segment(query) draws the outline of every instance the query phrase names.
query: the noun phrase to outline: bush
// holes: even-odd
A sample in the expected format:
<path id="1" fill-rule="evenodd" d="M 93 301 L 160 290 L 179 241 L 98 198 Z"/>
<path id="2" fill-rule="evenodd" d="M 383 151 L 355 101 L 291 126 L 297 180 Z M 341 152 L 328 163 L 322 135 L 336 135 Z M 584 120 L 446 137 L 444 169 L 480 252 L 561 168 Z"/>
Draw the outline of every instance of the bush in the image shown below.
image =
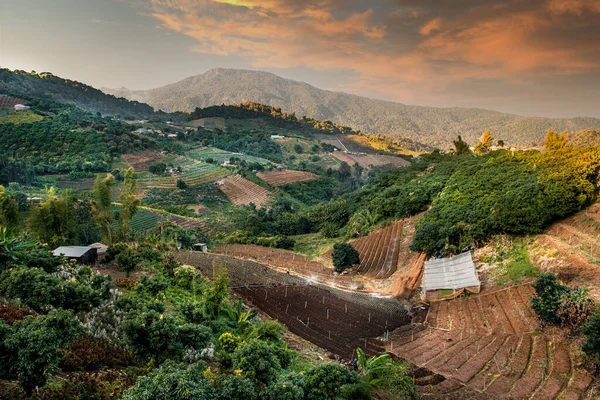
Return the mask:
<path id="1" fill-rule="evenodd" d="M 180 179 L 179 178 L 176 182 L 176 187 L 181 190 L 185 190 L 187 187 L 187 185 L 184 180 Z"/>
<path id="2" fill-rule="evenodd" d="M 104 369 L 122 368 L 133 364 L 133 356 L 126 350 L 113 345 L 105 340 L 86 336 L 82 336 L 70 342 L 60 363 L 61 368 L 66 371 L 92 371 Z"/>
<path id="3" fill-rule="evenodd" d="M 120 371 L 105 371 L 101 372 L 83 372 L 67 375 L 59 387 L 43 387 L 37 397 L 43 400 L 66 400 L 97 399 L 99 400 L 120 398 L 126 389 L 134 385 L 135 381 L 134 377 Z"/>
<path id="4" fill-rule="evenodd" d="M 582 332 L 585 336 L 585 340 L 582 346 L 582 350 L 588 355 L 595 358 L 597 367 L 597 370 L 600 370 L 600 309 L 597 309 L 589 321 L 582 330 Z"/>
<path id="5" fill-rule="evenodd" d="M 360 260 L 358 251 L 354 247 L 348 243 L 338 243 L 333 246 L 333 251 L 332 256 L 334 268 L 335 272 L 340 273 L 353 266 L 360 264 Z"/>
<path id="6" fill-rule="evenodd" d="M 569 329 L 571 334 L 575 333 L 584 326 L 589 319 L 595 308 L 595 303 L 587 295 L 588 291 L 586 289 L 576 288 L 574 289 L 561 284 L 553 273 L 544 273 L 539 276 L 533 286 L 537 294 L 531 300 L 533 309 L 536 313 L 544 322 L 552 324 L 558 324 Z"/>
<path id="7" fill-rule="evenodd" d="M 9 305 L 0 305 L 0 321 L 3 321 L 7 324 L 12 326 L 16 322 L 22 320 L 27 316 L 31 315 L 35 315 L 29 308 L 15 304 L 11 304 Z"/>
<path id="8" fill-rule="evenodd" d="M 301 154 L 305 151 L 304 150 L 303 146 L 299 144 L 295 144 L 293 148 L 296 153 Z"/>
<path id="9" fill-rule="evenodd" d="M 162 174 L 165 172 L 166 168 L 167 167 L 165 163 L 160 162 L 149 166 L 148 169 L 148 171 L 152 173 L 157 175 Z"/>
<path id="10" fill-rule="evenodd" d="M 233 359 L 233 368 L 242 370 L 245 377 L 256 380 L 264 384 L 268 384 L 274 381 L 282 367 L 276 351 L 273 346 L 263 341 L 256 339 L 251 339 L 234 352 L 232 359 Z"/>
<path id="11" fill-rule="evenodd" d="M 358 374 L 339 364 L 328 363 L 326 364 L 319 364 L 309 369 L 305 374 L 305 400 L 333 400 L 337 398 L 342 387 L 347 384 L 355 384 L 361 381 Z"/>

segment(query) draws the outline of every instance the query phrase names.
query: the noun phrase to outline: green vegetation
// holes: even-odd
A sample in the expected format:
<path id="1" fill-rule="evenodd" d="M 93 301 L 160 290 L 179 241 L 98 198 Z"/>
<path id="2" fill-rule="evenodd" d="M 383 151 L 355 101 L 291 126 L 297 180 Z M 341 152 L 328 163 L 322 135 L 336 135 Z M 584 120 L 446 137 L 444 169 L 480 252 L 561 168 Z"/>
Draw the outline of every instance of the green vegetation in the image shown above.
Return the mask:
<path id="1" fill-rule="evenodd" d="M 552 324 L 558 324 L 567 328 L 570 333 L 575 334 L 579 332 L 590 319 L 596 308 L 595 302 L 587 296 L 588 290 L 580 288 L 571 288 L 560 283 L 555 275 L 550 272 L 539 275 L 534 285 L 533 284 L 536 294 L 531 300 L 532 308 L 545 323 Z"/>
<path id="2" fill-rule="evenodd" d="M 44 119 L 44 117 L 35 113 L 31 111 L 27 110 L 28 111 L 22 111 L 8 114 L 0 117 L 0 124 L 11 123 L 11 124 L 32 123 L 40 121 Z"/>
<path id="3" fill-rule="evenodd" d="M 333 248 L 332 258 L 335 272 L 341 273 L 347 269 L 351 268 L 352 266 L 360 264 L 360 260 L 358 251 L 349 243 L 336 243 Z"/>

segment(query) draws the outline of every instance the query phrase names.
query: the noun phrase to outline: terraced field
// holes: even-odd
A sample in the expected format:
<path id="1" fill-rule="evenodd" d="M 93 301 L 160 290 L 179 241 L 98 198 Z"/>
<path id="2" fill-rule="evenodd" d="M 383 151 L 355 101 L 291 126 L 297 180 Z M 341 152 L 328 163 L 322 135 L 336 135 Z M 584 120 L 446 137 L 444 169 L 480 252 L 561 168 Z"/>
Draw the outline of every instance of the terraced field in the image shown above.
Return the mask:
<path id="1" fill-rule="evenodd" d="M 184 172 L 178 177 L 181 179 L 189 186 L 194 186 L 206 183 L 211 183 L 229 176 L 229 171 L 216 165 L 208 163 L 199 163 L 201 164 L 190 165 L 183 167 Z"/>
<path id="2" fill-rule="evenodd" d="M 410 361 L 418 367 L 414 375 L 423 398 L 444 399 L 576 399 L 591 398 L 593 377 L 575 364 L 575 346 L 550 330 L 543 332 L 536 332 L 538 325 L 528 301 L 534 291 L 529 284 L 501 289 L 470 297 L 432 304 L 424 323 L 401 328 L 390 333 L 387 350 L 396 356 Z"/>
<path id="3" fill-rule="evenodd" d="M 537 265 L 543 271 L 550 271 L 556 273 L 560 279 L 571 285 L 589 287 L 591 295 L 596 301 L 600 301 L 600 276 L 598 272 L 600 261 L 600 204 L 596 203 L 587 209 L 554 224 L 543 234 L 536 237 L 536 241 L 530 247 L 529 252 L 533 263 Z"/>
<path id="4" fill-rule="evenodd" d="M 359 253 L 361 262 L 356 271 L 367 276 L 378 278 L 386 278 L 392 275 L 396 271 L 399 260 L 401 239 L 404 222 L 400 220 L 387 227 L 372 232 L 367 236 L 352 242 L 352 244 Z"/>
<path id="5" fill-rule="evenodd" d="M 410 166 L 410 162 L 402 158 L 388 155 L 360 154 L 352 154 L 339 151 L 331 153 L 341 161 L 345 161 L 350 165 L 357 163 L 363 168 L 367 168 L 379 166 L 390 165 L 397 168 Z"/>
<path id="6" fill-rule="evenodd" d="M 138 186 L 140 189 L 159 188 L 174 189 L 176 180 L 174 176 L 170 175 L 155 175 L 148 172 L 142 172 L 136 176 Z"/>
<path id="7" fill-rule="evenodd" d="M 263 171 L 256 174 L 258 178 L 264 181 L 273 186 L 279 186 L 284 185 L 290 183 L 301 182 L 313 180 L 318 178 L 318 175 L 308 172 L 303 171 L 287 170 L 280 171 L 276 170 L 269 171 Z"/>
<path id="8" fill-rule="evenodd" d="M 267 189 L 243 178 L 236 175 L 235 176 L 231 176 L 222 181 L 217 182 L 222 190 L 233 204 L 238 205 L 248 205 L 252 203 L 259 207 L 269 201 L 269 197 L 272 193 Z"/>
<path id="9" fill-rule="evenodd" d="M 139 208 L 136 214 L 132 220 L 130 224 L 132 230 L 136 233 L 142 233 L 151 229 L 157 226 L 160 221 L 164 221 L 164 218 L 157 213 L 151 211 L 144 208 Z"/>
<path id="10" fill-rule="evenodd" d="M 27 104 L 27 101 L 23 99 L 6 95 L 0 95 L 0 108 L 14 108 L 15 105 L 20 104 Z"/>
<path id="11" fill-rule="evenodd" d="M 204 161 L 207 159 L 212 158 L 216 164 L 222 164 L 226 161 L 229 161 L 233 157 L 238 158 L 248 163 L 258 163 L 262 165 L 273 165 L 271 161 L 258 157 L 232 152 L 211 147 L 203 147 L 201 148 L 195 149 L 187 153 L 192 159 Z"/>

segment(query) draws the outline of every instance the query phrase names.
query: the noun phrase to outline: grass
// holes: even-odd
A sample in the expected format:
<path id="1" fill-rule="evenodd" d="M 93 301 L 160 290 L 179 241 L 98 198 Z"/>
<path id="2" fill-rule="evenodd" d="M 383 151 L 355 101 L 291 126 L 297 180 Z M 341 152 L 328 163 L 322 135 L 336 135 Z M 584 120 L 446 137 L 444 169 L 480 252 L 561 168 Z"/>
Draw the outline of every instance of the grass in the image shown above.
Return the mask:
<path id="1" fill-rule="evenodd" d="M 304 255 L 310 258 L 315 258 L 321 256 L 333 247 L 334 244 L 342 240 L 338 238 L 326 238 L 320 233 L 314 233 L 308 234 L 294 236 L 290 237 L 296 241 L 293 251 Z"/>
<path id="2" fill-rule="evenodd" d="M 43 117 L 31 111 L 27 110 L 28 111 L 23 111 L 11 113 L 4 115 L 0 117 L 0 124 L 10 123 L 17 124 L 27 123 L 31 123 L 43 120 Z"/>
<path id="3" fill-rule="evenodd" d="M 515 240 L 513 244 L 512 248 L 505 254 L 501 264 L 495 271 L 496 280 L 499 285 L 503 285 L 510 282 L 518 283 L 520 279 L 524 277 L 535 277 L 539 272 L 539 268 L 533 265 L 530 260 L 527 244 L 526 240 Z"/>

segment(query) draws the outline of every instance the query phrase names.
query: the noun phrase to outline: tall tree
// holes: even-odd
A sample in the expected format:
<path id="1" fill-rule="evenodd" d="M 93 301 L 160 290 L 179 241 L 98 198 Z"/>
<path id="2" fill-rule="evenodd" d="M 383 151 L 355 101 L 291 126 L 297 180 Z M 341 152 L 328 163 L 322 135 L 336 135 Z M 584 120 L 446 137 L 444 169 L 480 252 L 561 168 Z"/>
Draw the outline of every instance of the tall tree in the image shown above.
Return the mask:
<path id="1" fill-rule="evenodd" d="M 453 141 L 454 146 L 455 148 L 454 153 L 457 155 L 466 154 L 470 154 L 471 152 L 468 143 L 465 142 L 459 134 L 457 141 Z"/>
<path id="2" fill-rule="evenodd" d="M 0 187 L 0 226 L 4 226 L 10 228 L 14 227 L 18 224 L 19 220 L 18 204 L 15 200 L 6 190 L 1 184 Z"/>
<path id="3" fill-rule="evenodd" d="M 547 134 L 544 142 L 545 150 L 552 151 L 564 149 L 568 147 L 567 143 L 568 137 L 568 133 L 569 132 L 565 131 L 561 134 L 559 134 L 553 129 L 547 131 Z"/>
<path id="4" fill-rule="evenodd" d="M 137 183 L 134 177 L 134 169 L 131 167 L 127 169 L 124 178 L 123 189 L 120 195 L 121 205 L 121 211 L 119 217 L 119 230 L 118 234 L 119 240 L 123 241 L 126 240 L 130 233 L 130 222 L 135 215 L 141 201 L 135 197 L 135 192 L 137 187 Z"/>
<path id="5" fill-rule="evenodd" d="M 480 140 L 480 143 L 477 144 L 474 149 L 477 154 L 484 154 L 489 152 L 493 143 L 493 138 L 491 134 L 490 130 L 486 130 L 483 134 Z"/>
<path id="6" fill-rule="evenodd" d="M 113 174 L 108 174 L 103 178 L 99 175 L 95 181 L 93 190 L 94 198 L 94 211 L 96 221 L 103 235 L 103 239 L 107 241 L 108 245 L 112 245 L 114 234 L 113 221 L 114 223 L 114 211 L 112 206 L 111 191 L 115 181 Z"/>
<path id="7" fill-rule="evenodd" d="M 34 209 L 28 224 L 31 231 L 41 241 L 56 246 L 71 244 L 76 240 L 77 234 L 77 229 L 75 215 L 74 199 L 70 192 L 65 192 L 59 197 L 54 188 L 50 188 L 47 193 L 47 199 Z"/>

